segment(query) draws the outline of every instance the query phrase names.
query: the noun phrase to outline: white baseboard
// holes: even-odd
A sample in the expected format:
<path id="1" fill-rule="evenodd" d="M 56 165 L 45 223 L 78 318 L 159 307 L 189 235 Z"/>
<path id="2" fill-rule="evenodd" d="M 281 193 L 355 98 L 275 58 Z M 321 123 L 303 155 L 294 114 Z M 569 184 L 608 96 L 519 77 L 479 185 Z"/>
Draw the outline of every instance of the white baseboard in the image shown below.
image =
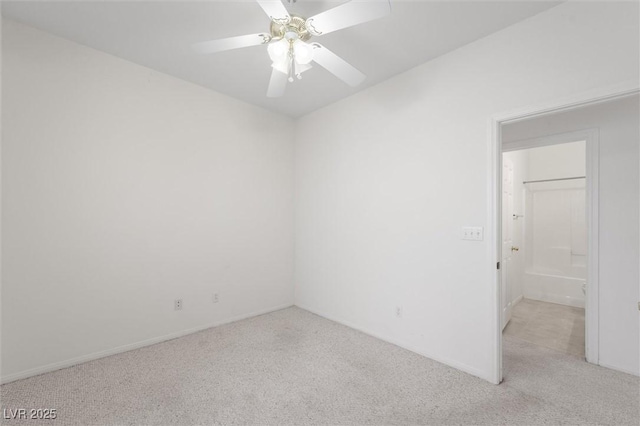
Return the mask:
<path id="1" fill-rule="evenodd" d="M 484 372 L 457 361 L 432 355 L 416 348 L 411 345 L 391 337 L 382 335 L 355 324 L 321 312 L 297 303 L 296 302 L 295 306 L 329 320 L 356 330 L 373 337 L 400 347 L 440 363 L 459 370 L 490 382 L 494 385 L 489 372 Z"/>
<path id="2" fill-rule="evenodd" d="M 620 372 L 635 376 L 640 376 L 640 372 L 636 371 L 631 371 L 614 366 L 604 363 L 600 362 L 596 365 L 606 368 Z"/>
<path id="3" fill-rule="evenodd" d="M 581 308 L 585 309 L 585 301 L 573 297 L 563 296 L 552 294 L 532 293 L 528 293 L 525 298 L 529 299 L 568 306 Z"/>
<path id="4" fill-rule="evenodd" d="M 524 299 L 523 295 L 521 295 L 519 296 L 513 300 L 512 305 L 512 307 L 514 307 Z"/>
<path id="5" fill-rule="evenodd" d="M 133 350 L 163 342 L 181 337 L 214 327 L 269 313 L 294 306 L 290 303 L 236 316 L 220 321 L 203 325 L 196 327 L 145 340 L 105 350 L 42 366 L 0 377 L 0 384 L 3 384 L 70 367 L 90 361 Z"/>

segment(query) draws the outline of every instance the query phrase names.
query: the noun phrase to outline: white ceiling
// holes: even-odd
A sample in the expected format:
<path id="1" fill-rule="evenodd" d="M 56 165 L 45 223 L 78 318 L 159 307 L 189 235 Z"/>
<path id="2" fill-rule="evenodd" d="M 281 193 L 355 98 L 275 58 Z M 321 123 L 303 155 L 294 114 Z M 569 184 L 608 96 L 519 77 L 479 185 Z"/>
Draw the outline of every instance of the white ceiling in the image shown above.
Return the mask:
<path id="1" fill-rule="evenodd" d="M 392 0 L 392 13 L 388 17 L 313 39 L 317 40 L 366 74 L 368 79 L 357 88 L 351 88 L 318 66 L 305 73 L 302 80 L 289 84 L 283 98 L 271 99 L 265 96 L 272 68 L 264 45 L 209 55 L 198 54 L 192 48 L 194 43 L 214 39 L 268 31 L 269 23 L 261 8 L 252 0 L 232 0 L 228 1 L 84 1 L 2 2 L 3 16 L 165 73 L 200 85 L 259 106 L 294 117 L 303 115 L 341 99 L 436 57 L 557 5 L 560 1 L 438 1 Z M 345 2 L 300 0 L 291 5 L 283 1 L 291 13 L 307 17 Z"/>

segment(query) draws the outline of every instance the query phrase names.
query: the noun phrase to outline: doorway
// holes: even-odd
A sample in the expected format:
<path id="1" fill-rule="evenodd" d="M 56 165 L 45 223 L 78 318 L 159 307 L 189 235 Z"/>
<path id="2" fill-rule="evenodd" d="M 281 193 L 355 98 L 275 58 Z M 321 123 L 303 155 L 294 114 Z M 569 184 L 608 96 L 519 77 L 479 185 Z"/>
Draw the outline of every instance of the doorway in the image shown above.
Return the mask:
<path id="1" fill-rule="evenodd" d="M 638 190 L 638 155 L 639 135 L 638 88 L 617 91 L 603 91 L 599 97 L 591 93 L 571 100 L 500 115 L 492 119 L 492 168 L 491 181 L 493 204 L 490 221 L 494 259 L 493 279 L 495 283 L 495 384 L 503 379 L 502 346 L 503 329 L 514 317 L 514 294 L 508 294 L 510 289 L 503 285 L 503 276 L 508 283 L 510 271 L 502 269 L 501 265 L 528 250 L 512 251 L 511 247 L 522 248 L 503 234 L 510 231 L 503 225 L 503 216 L 507 214 L 525 216 L 516 218 L 526 224 L 526 211 L 519 211 L 516 203 L 511 214 L 501 201 L 515 195 L 502 187 L 509 178 L 509 164 L 503 161 L 503 153 L 581 141 L 585 141 L 586 160 L 584 177 L 587 232 L 585 318 L 585 357 L 588 362 L 638 375 L 639 343 L 640 326 L 637 302 L 640 298 L 638 284 Z M 541 300 L 554 303 L 558 300 Z M 513 182 L 519 181 L 514 175 Z"/>
<path id="2" fill-rule="evenodd" d="M 502 317 L 503 339 L 515 339 L 585 359 L 585 309 L 587 274 L 587 259 L 586 140 L 571 141 L 572 135 L 564 135 L 568 142 L 561 142 L 560 134 L 551 141 L 543 137 L 530 144 L 540 146 L 523 149 L 510 150 L 507 142 L 502 157 Z"/>

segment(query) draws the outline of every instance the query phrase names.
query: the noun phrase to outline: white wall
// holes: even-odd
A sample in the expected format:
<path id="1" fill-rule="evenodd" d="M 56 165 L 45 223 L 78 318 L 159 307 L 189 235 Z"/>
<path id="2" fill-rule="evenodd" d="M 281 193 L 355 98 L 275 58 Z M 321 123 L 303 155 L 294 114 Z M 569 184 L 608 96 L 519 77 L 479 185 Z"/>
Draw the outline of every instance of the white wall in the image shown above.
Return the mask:
<path id="1" fill-rule="evenodd" d="M 631 81 L 638 84 L 638 3 L 569 2 L 501 31 L 300 119 L 297 125 L 296 166 L 296 304 L 487 379 L 496 380 L 493 280 L 496 259 L 492 258 L 489 238 L 481 242 L 461 241 L 461 226 L 488 226 L 490 174 L 488 128 L 491 117 L 504 112 Z M 624 167 L 629 160 L 637 170 L 637 157 L 614 153 L 602 159 Z M 403 306 L 403 318 L 396 318 L 395 306 Z"/>
<path id="2" fill-rule="evenodd" d="M 640 142 L 640 100 L 638 95 L 613 102 L 604 103 L 507 125 L 503 130 L 503 138 L 506 142 L 594 128 L 598 129 L 600 145 L 599 188 L 599 364 L 638 375 L 640 366 L 640 329 L 637 306 L 640 296 L 638 285 L 640 281 L 639 267 L 640 261 L 640 233 L 637 219 L 640 215 L 640 204 L 638 196 L 639 171 L 637 166 Z"/>
<path id="3" fill-rule="evenodd" d="M 2 257 L 2 379 L 8 380 L 168 336 L 293 304 L 293 197 L 294 121 L 148 69 L 7 20 L 3 24 L 2 163 Z M 183 298 L 184 310 L 174 312 L 173 301 Z M 212 304 L 212 293 L 219 292 L 220 303 Z"/>

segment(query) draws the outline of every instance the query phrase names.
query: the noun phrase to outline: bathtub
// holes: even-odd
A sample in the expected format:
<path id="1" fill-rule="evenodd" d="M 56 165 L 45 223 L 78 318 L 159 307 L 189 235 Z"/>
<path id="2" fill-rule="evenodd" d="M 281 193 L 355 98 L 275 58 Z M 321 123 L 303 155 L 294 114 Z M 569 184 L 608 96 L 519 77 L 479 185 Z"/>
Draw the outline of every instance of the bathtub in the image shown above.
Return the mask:
<path id="1" fill-rule="evenodd" d="M 554 303 L 583 308 L 585 307 L 585 295 L 583 291 L 583 287 L 586 283 L 586 279 L 546 274 L 537 272 L 528 271 L 524 273 L 523 294 L 524 298 L 537 300 Z"/>

